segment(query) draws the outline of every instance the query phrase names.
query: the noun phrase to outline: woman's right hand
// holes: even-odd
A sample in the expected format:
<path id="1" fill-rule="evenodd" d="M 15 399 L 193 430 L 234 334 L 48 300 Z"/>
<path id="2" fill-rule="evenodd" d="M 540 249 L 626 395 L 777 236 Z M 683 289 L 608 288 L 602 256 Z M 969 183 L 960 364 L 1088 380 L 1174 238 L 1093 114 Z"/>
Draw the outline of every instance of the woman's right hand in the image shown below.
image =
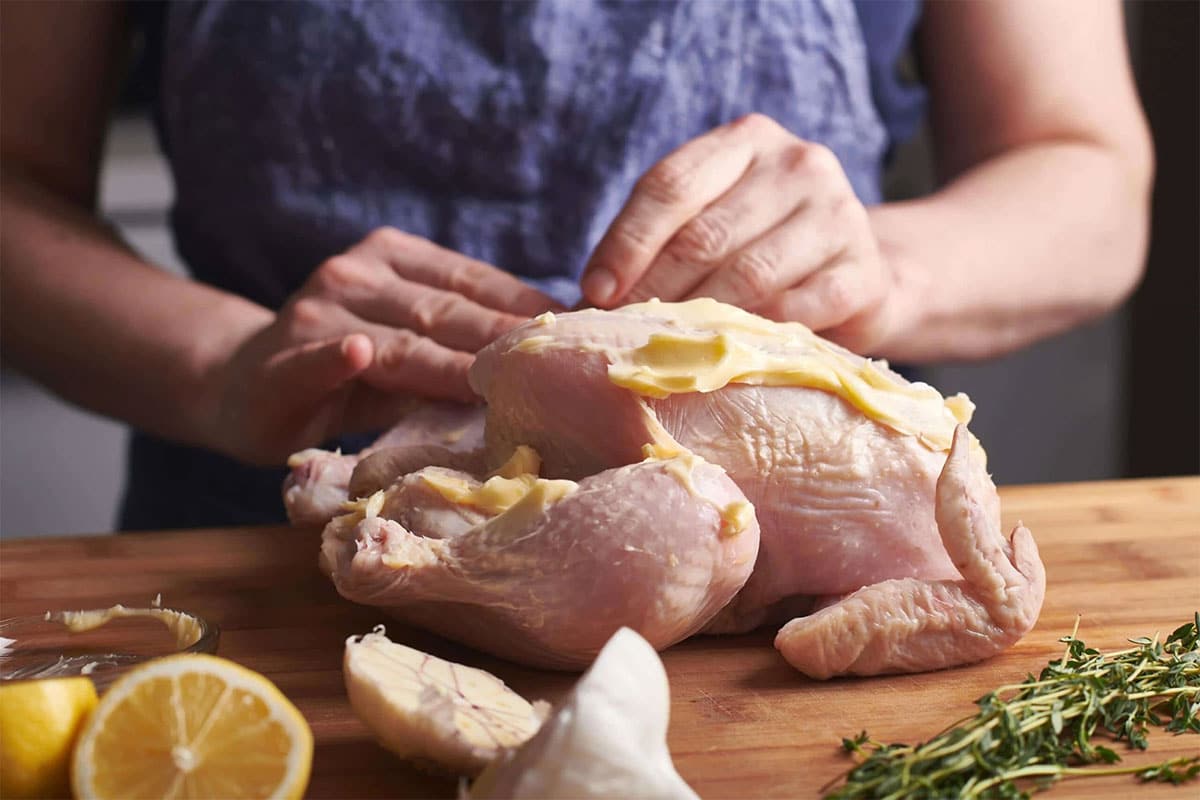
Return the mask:
<path id="1" fill-rule="evenodd" d="M 268 324 L 243 339 L 226 358 L 214 359 L 210 377 L 211 439 L 219 450 L 251 463 L 279 464 L 291 453 L 341 434 L 379 428 L 394 422 L 412 395 L 469 402 L 477 400 L 466 379 L 475 352 L 535 314 L 561 308 L 555 301 L 499 269 L 394 229 L 380 228 L 351 249 L 322 263 Z"/>

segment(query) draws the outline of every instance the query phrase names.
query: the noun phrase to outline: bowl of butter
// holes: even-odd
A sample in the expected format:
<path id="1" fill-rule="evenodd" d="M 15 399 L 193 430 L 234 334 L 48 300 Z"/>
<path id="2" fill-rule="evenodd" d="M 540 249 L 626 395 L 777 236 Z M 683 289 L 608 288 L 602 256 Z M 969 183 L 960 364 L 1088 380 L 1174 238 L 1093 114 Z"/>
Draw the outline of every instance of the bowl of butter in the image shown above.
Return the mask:
<path id="1" fill-rule="evenodd" d="M 219 638 L 218 626 L 189 611 L 165 607 L 157 600 L 146 607 L 132 607 L 118 604 L 107 608 L 47 611 L 43 614 L 0 619 L 0 680 L 22 680 L 82 675 L 89 676 L 100 691 L 133 666 L 154 658 L 179 653 L 215 653 Z"/>

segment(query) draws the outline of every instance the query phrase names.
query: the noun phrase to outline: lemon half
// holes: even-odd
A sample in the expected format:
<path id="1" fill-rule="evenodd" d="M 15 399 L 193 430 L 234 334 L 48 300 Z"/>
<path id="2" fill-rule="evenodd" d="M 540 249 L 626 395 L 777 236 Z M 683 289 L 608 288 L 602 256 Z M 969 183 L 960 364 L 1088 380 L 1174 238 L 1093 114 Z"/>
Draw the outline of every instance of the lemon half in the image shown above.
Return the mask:
<path id="1" fill-rule="evenodd" d="M 83 724 L 98 702 L 93 682 L 86 676 L 15 681 L 0 684 L 0 798 L 15 798 L 65 796 L 69 788 L 69 769 L 72 747 Z"/>
<path id="2" fill-rule="evenodd" d="M 79 737 L 72 764 L 72 787 L 77 798 L 301 798 L 309 779 L 313 749 L 312 733 L 302 715 L 274 684 L 261 675 L 225 659 L 207 655 L 189 654 L 154 660 L 128 673 L 107 691 Z"/>

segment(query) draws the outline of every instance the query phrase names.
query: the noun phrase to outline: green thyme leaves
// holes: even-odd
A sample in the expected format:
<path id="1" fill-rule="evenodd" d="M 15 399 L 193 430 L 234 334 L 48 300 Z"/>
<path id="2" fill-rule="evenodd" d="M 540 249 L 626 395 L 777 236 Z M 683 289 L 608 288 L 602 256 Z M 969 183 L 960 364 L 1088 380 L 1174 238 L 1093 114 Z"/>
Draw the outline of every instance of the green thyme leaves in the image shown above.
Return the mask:
<path id="1" fill-rule="evenodd" d="M 1061 640 L 1067 646 L 1062 658 L 1049 662 L 1037 677 L 1029 674 L 1023 683 L 1003 686 L 977 700 L 978 713 L 957 723 L 927 742 L 914 746 L 876 742 L 865 732 L 842 741 L 843 750 L 860 761 L 825 797 L 840 800 L 855 798 L 1024 798 L 1062 778 L 1132 773 L 1141 780 L 1178 784 L 1200 777 L 1200 756 L 1175 758 L 1150 767 L 1112 766 L 1121 760 L 1116 750 L 1102 744 L 1124 741 L 1128 747 L 1146 750 L 1150 728 L 1162 728 L 1175 734 L 1200 733 L 1200 616 L 1198 612 L 1192 621 L 1179 627 L 1165 639 L 1135 638 L 1130 649 L 1104 654 L 1088 646 L 1073 633 Z"/>

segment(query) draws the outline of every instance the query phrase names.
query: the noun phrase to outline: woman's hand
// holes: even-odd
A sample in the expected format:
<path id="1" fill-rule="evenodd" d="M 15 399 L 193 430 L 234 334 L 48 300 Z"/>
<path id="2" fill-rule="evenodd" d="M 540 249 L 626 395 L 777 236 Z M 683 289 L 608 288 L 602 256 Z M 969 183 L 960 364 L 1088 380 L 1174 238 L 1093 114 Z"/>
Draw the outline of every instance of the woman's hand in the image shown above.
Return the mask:
<path id="1" fill-rule="evenodd" d="M 855 349 L 870 349 L 884 333 L 883 305 L 892 283 L 862 203 L 858 200 L 836 156 L 824 146 L 801 140 L 764 115 L 753 114 L 716 129 L 679 147 L 645 174 L 595 250 L 582 279 L 586 300 L 604 308 L 656 297 L 668 301 L 709 296 L 778 320 L 797 320 Z"/>
<path id="2" fill-rule="evenodd" d="M 343 432 L 368 430 L 392 423 L 411 395 L 470 402 L 477 398 L 467 384 L 467 372 L 476 351 L 533 315 L 559 307 L 554 301 L 499 269 L 445 249 L 423 239 L 386 228 L 375 231 L 355 247 L 324 262 L 269 323 L 244 340 L 228 358 L 216 361 L 210 383 L 216 392 L 213 436 L 220 449 L 246 461 L 279 464 L 290 453 Z"/>

